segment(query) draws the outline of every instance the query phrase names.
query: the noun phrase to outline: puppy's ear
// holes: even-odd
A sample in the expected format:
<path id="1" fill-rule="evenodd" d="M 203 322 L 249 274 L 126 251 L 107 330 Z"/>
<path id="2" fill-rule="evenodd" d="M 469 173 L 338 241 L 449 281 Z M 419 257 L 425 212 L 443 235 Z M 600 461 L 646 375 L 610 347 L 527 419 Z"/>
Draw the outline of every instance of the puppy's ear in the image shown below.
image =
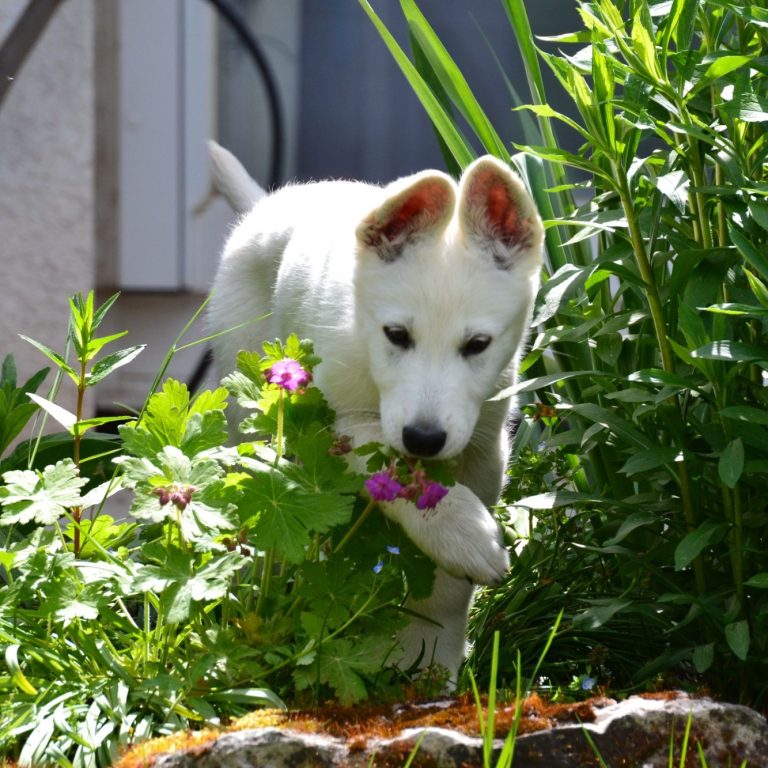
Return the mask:
<path id="1" fill-rule="evenodd" d="M 361 248 L 374 250 L 385 263 L 395 261 L 402 254 L 404 247 L 423 237 L 438 235 L 447 225 L 454 213 L 456 196 L 454 182 L 446 175 L 432 170 L 391 184 L 384 192 L 391 192 L 384 203 L 365 217 L 357 227 L 356 236 Z"/>
<path id="2" fill-rule="evenodd" d="M 543 239 L 543 227 L 533 202 L 523 184 L 507 165 L 489 155 L 475 161 L 465 170 L 460 183 L 459 222 L 465 237 L 483 251 L 491 255 L 499 268 L 507 270 L 522 262 L 529 262 L 532 268 L 540 264 Z"/>

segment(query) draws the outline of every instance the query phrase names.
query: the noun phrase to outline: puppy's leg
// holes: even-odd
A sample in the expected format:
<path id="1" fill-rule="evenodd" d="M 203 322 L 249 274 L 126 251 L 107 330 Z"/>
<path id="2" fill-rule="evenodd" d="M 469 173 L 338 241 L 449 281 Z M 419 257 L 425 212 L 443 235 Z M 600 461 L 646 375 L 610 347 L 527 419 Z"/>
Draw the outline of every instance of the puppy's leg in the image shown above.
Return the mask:
<path id="1" fill-rule="evenodd" d="M 449 687 L 454 688 L 457 681 L 458 671 L 465 654 L 468 611 L 475 587 L 465 579 L 457 578 L 438 568 L 435 575 L 435 582 L 431 596 L 423 600 L 407 599 L 405 607 L 415 615 L 398 637 L 404 651 L 400 667 L 408 669 L 418 660 L 422 668 L 436 663 L 447 670 Z"/>

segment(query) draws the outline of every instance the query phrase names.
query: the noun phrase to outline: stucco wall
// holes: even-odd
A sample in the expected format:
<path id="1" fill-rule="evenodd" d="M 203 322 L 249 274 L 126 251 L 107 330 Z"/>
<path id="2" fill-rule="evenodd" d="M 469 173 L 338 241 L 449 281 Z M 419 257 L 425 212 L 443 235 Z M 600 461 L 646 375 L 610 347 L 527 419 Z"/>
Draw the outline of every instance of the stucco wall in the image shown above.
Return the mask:
<path id="1" fill-rule="evenodd" d="M 93 0 L 68 0 L 62 3 L 25 63 L 0 109 L 0 357 L 13 352 L 21 376 L 27 376 L 47 363 L 40 353 L 18 338 L 19 332 L 63 351 L 70 294 L 88 290 L 94 285 L 94 189 L 93 166 L 94 144 L 94 57 Z M 1 0 L 0 5 L 0 39 L 4 39 L 27 0 Z M 63 396 L 58 401 L 71 407 Z"/>

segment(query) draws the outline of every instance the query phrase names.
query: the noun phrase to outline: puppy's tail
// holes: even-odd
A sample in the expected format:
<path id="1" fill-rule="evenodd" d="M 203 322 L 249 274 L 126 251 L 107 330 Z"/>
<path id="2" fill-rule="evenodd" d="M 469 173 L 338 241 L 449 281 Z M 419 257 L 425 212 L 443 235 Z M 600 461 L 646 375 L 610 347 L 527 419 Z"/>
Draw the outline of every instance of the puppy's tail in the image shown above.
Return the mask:
<path id="1" fill-rule="evenodd" d="M 236 213 L 240 214 L 248 212 L 258 200 L 267 194 L 251 176 L 237 158 L 232 153 L 212 140 L 208 141 L 211 170 L 215 189 L 225 197 Z"/>

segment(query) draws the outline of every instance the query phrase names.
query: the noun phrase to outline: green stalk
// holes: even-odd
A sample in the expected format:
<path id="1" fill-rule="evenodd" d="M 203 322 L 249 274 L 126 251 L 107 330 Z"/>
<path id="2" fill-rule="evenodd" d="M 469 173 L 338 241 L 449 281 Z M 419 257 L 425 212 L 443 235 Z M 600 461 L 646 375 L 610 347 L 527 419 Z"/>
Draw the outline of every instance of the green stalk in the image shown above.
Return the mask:
<path id="1" fill-rule="evenodd" d="M 263 560 L 262 568 L 261 583 L 255 609 L 256 615 L 263 615 L 265 604 L 271 588 L 271 584 L 275 563 L 275 558 L 276 554 L 274 548 L 270 547 L 265 553 Z"/>
<path id="2" fill-rule="evenodd" d="M 628 181 L 625 173 L 616 160 L 612 160 L 611 164 L 617 183 L 617 190 L 629 225 L 630 239 L 633 250 L 640 273 L 646 288 L 646 296 L 661 357 L 663 371 L 670 373 L 674 372 L 672 351 L 667 338 L 663 309 L 650 262 L 645 251 L 642 233 L 635 212 Z"/>
<path id="3" fill-rule="evenodd" d="M 275 439 L 275 466 L 277 466 L 282 458 L 283 454 L 284 422 L 284 390 L 280 387 L 279 392 L 277 415 L 277 423 Z"/>
<path id="4" fill-rule="evenodd" d="M 613 160 L 612 164 L 621 203 L 628 221 L 631 242 L 640 273 L 646 288 L 646 295 L 662 362 L 662 367 L 665 372 L 674 373 L 673 355 L 667 336 L 663 309 L 650 262 L 645 251 L 642 233 L 635 213 L 627 178 L 617 162 Z M 683 513 L 688 530 L 693 531 L 696 527 L 696 516 L 692 501 L 692 494 L 686 460 L 677 463 Z M 693 562 L 695 580 L 699 594 L 703 595 L 706 591 L 706 582 L 703 562 L 699 556 Z"/>
<path id="5" fill-rule="evenodd" d="M 81 442 L 82 438 L 79 427 L 79 424 L 83 417 L 84 401 L 85 392 L 87 387 L 86 380 L 86 361 L 82 359 L 81 363 L 80 378 L 77 388 L 76 422 L 73 428 L 73 460 L 75 465 L 79 471 L 80 466 L 81 452 Z M 72 514 L 74 527 L 73 546 L 73 552 L 76 557 L 80 554 L 81 536 L 80 525 L 82 510 L 80 507 L 73 507 Z"/>
<path id="6" fill-rule="evenodd" d="M 370 515 L 373 510 L 376 506 L 376 501 L 371 499 L 361 514 L 352 526 L 351 526 L 342 539 L 332 552 L 336 554 L 340 552 L 354 536 Z"/>

